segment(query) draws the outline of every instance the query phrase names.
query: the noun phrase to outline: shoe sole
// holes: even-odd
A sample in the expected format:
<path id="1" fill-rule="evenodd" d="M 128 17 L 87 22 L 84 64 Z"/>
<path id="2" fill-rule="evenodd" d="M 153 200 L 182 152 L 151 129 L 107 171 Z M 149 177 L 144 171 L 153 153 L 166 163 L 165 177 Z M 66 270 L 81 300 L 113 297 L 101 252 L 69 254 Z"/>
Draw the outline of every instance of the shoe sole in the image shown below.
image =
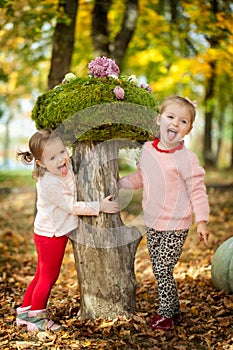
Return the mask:
<path id="1" fill-rule="evenodd" d="M 158 329 L 161 330 L 165 331 L 174 330 L 174 327 L 166 328 L 157 326 L 157 327 L 151 329 L 154 331 Z"/>
<path id="2" fill-rule="evenodd" d="M 56 332 L 62 330 L 62 326 L 60 326 L 56 329 L 52 329 L 53 325 L 51 325 L 51 328 L 42 329 L 35 324 L 31 322 L 17 318 L 16 319 L 16 325 L 19 326 L 27 326 L 27 331 L 36 331 L 36 332 L 49 330 L 53 332 Z M 52 321 L 47 321 L 50 322 Z"/>
<path id="3" fill-rule="evenodd" d="M 16 318 L 16 325 L 19 326 L 27 325 L 27 321 Z"/>

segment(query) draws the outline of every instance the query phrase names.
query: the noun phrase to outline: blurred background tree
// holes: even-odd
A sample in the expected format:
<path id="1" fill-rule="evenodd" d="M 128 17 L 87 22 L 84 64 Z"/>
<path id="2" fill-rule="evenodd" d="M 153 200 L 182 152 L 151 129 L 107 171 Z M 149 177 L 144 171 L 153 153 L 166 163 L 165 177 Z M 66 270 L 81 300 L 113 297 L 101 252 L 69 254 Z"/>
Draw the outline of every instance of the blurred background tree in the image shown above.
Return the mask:
<path id="1" fill-rule="evenodd" d="M 94 1 L 78 0 L 49 0 L 45 1 L 31 0 L 0 0 L 1 25 L 0 82 L 2 121 L 5 131 L 12 120 L 20 117 L 19 109 L 25 100 L 30 100 L 32 105 L 40 92 L 57 84 L 67 71 L 72 71 L 79 76 L 86 75 L 88 62 L 97 55 L 105 55 L 116 59 L 122 74 L 134 74 L 149 82 L 157 99 L 162 100 L 166 95 L 179 94 L 198 101 L 198 115 L 196 131 L 191 144 L 207 167 L 232 167 L 233 163 L 233 115 L 232 111 L 233 41 L 233 4 L 227 0 L 195 0 L 191 2 L 187 0 L 124 0 L 98 0 Z"/>

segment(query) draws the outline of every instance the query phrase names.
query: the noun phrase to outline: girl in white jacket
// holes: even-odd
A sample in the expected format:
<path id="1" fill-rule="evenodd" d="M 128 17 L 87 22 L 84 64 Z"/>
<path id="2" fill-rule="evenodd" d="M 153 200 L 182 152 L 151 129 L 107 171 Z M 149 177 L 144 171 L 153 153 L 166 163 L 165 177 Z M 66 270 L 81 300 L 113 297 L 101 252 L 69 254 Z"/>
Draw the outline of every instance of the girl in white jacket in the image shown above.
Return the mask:
<path id="1" fill-rule="evenodd" d="M 112 213 L 119 211 L 118 203 L 110 200 L 112 196 L 108 196 L 99 202 L 77 202 L 77 195 L 75 177 L 72 168 L 67 150 L 59 136 L 53 130 L 40 130 L 33 135 L 29 142 L 29 151 L 24 152 L 18 151 L 17 154 L 25 164 L 29 164 L 35 160 L 35 169 L 33 173 L 33 178 L 37 181 L 36 185 L 37 189 L 37 212 L 34 224 L 34 240 L 38 256 L 37 269 L 34 277 L 27 289 L 21 306 L 17 308 L 17 316 L 16 321 L 17 325 L 27 325 L 27 330 L 42 331 L 48 330 L 56 331 L 62 327 L 56 324 L 51 320 L 49 320 L 46 308 L 48 299 L 52 288 L 58 278 L 69 234 L 78 228 L 79 215 L 91 215 L 98 216 L 99 212 Z"/>

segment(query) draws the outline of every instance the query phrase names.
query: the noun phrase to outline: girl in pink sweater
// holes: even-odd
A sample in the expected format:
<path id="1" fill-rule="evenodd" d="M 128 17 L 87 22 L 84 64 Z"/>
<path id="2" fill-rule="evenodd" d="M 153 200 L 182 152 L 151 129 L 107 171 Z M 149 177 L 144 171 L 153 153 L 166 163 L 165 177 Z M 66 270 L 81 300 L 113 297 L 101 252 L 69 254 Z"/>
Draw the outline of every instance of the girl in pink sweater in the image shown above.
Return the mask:
<path id="1" fill-rule="evenodd" d="M 37 180 L 37 212 L 34 224 L 34 240 L 38 257 L 37 269 L 34 277 L 27 289 L 21 306 L 17 308 L 17 316 L 16 321 L 17 325 L 27 325 L 27 330 L 44 331 L 48 329 L 54 331 L 61 329 L 60 325 L 55 324 L 52 320 L 49 320 L 46 309 L 47 303 L 52 287 L 58 278 L 69 234 L 78 228 L 78 216 L 83 215 L 99 215 L 99 212 L 111 213 L 115 213 L 119 210 L 117 202 L 110 200 L 112 196 L 108 196 L 100 202 L 78 202 L 77 199 L 75 177 L 70 163 L 70 159 L 67 151 L 62 141 L 54 131 L 50 130 L 40 130 L 33 135 L 29 142 L 29 147 L 30 151 L 17 153 L 24 163 L 29 164 L 35 160 L 35 169 L 32 176 Z"/>
<path id="2" fill-rule="evenodd" d="M 160 136 L 153 141 L 146 142 L 143 146 L 137 172 L 124 177 L 120 181 L 120 187 L 127 189 L 136 189 L 143 188 L 143 197 L 142 204 L 147 235 L 147 244 L 153 269 L 158 285 L 159 304 L 158 315 L 151 317 L 151 326 L 153 330 L 158 329 L 168 330 L 174 328 L 174 323 L 182 320 L 176 283 L 173 276 L 173 270 L 182 252 L 183 245 L 188 234 L 189 229 L 192 223 L 192 217 L 194 213 L 199 240 L 207 244 L 209 234 L 207 224 L 209 216 L 209 208 L 204 179 L 205 171 L 200 165 L 197 156 L 185 147 L 183 139 L 191 131 L 195 117 L 195 104 L 189 100 L 178 96 L 174 96 L 166 99 L 162 105 L 157 120 L 160 130 Z"/>

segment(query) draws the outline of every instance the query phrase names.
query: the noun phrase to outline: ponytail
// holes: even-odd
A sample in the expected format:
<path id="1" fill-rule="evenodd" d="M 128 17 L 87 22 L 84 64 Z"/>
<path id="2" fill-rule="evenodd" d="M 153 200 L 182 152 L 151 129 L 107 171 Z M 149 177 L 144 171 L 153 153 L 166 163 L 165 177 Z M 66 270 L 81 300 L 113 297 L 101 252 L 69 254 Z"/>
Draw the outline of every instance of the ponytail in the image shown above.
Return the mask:
<path id="1" fill-rule="evenodd" d="M 34 158 L 33 155 L 30 151 L 23 151 L 25 152 L 18 150 L 16 156 L 16 158 L 20 160 L 23 164 L 28 165 L 32 164 Z"/>
<path id="2" fill-rule="evenodd" d="M 16 154 L 16 158 L 21 160 L 22 164 L 28 165 L 33 164 L 33 160 L 34 162 L 34 169 L 32 173 L 32 178 L 36 180 L 37 180 L 39 176 L 43 176 L 45 171 L 45 169 L 41 167 L 37 161 L 41 161 L 42 155 L 46 144 L 50 139 L 54 137 L 58 137 L 58 135 L 51 129 L 42 129 L 33 134 L 29 141 L 29 151 L 22 151 L 18 150 Z"/>

